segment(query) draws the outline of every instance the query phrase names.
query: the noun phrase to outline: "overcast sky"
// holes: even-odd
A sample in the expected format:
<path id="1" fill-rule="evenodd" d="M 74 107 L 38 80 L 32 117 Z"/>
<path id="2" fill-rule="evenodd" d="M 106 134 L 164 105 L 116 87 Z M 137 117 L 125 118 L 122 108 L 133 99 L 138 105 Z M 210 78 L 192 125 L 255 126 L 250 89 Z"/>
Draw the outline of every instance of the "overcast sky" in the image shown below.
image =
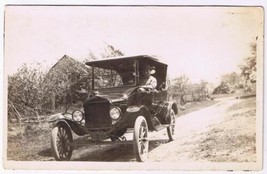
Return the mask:
<path id="1" fill-rule="evenodd" d="M 239 70 L 238 65 L 242 63 L 242 59 L 250 55 L 250 49 L 249 44 L 256 41 L 257 36 L 262 37 L 263 24 L 262 23 L 263 13 L 261 8 L 251 7 L 156 7 L 121 7 L 59 6 L 19 6 L 21 7 L 12 6 L 5 9 L 5 68 L 8 74 L 14 73 L 24 63 L 41 62 L 45 66 L 50 66 L 66 54 L 76 59 L 81 60 L 86 58 L 90 50 L 97 54 L 108 44 L 112 45 L 123 52 L 127 55 L 134 55 L 143 54 L 156 55 L 169 64 L 169 77 L 173 77 L 185 74 L 190 78 L 192 82 L 197 82 L 202 79 L 212 82 L 218 82 L 220 75 Z"/>

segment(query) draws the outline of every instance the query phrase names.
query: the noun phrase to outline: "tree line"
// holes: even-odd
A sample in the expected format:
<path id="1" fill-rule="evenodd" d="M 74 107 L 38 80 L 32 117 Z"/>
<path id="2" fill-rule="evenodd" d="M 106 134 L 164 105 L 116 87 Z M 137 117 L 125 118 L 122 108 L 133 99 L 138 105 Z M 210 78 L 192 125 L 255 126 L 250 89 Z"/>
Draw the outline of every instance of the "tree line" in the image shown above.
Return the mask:
<path id="1" fill-rule="evenodd" d="M 24 63 L 14 74 L 8 76 L 8 119 L 10 123 L 14 121 L 19 122 L 24 119 L 30 119 L 35 118 L 39 121 L 41 115 L 45 115 L 65 111 L 72 105 L 80 104 L 79 101 L 83 101 L 88 96 L 83 94 L 90 92 L 91 82 L 91 78 L 87 78 L 91 73 L 90 67 L 86 66 L 83 62 L 105 58 L 124 55 L 125 54 L 111 45 L 106 45 L 99 56 L 90 51 L 87 57 L 81 62 L 77 61 L 69 56 L 65 55 L 52 67 L 48 70 L 44 70 L 44 67 L 38 63 L 30 66 Z"/>
<path id="2" fill-rule="evenodd" d="M 213 92 L 213 94 L 231 93 L 235 93 L 236 91 L 240 90 L 245 93 L 255 92 L 256 91 L 256 87 L 257 75 L 256 77 L 257 71 L 257 44 L 255 43 L 251 43 L 250 46 L 251 55 L 247 57 L 244 58 L 243 62 L 239 67 L 241 72 L 239 73 L 234 72 L 225 74 L 221 76 L 221 81 L 220 85 L 215 88 Z"/>

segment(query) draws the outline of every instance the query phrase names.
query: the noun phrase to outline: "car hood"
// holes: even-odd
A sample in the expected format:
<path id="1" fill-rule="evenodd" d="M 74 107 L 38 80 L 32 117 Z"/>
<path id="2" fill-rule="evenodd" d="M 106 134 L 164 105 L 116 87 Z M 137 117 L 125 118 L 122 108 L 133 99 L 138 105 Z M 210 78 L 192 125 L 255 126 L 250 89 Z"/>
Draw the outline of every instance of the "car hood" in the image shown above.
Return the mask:
<path id="1" fill-rule="evenodd" d="M 97 95 L 96 96 L 107 99 L 108 100 L 112 102 L 114 102 L 126 100 L 128 99 L 136 88 L 137 87 L 123 87 L 119 88 L 114 88 L 100 89 L 96 91 Z"/>

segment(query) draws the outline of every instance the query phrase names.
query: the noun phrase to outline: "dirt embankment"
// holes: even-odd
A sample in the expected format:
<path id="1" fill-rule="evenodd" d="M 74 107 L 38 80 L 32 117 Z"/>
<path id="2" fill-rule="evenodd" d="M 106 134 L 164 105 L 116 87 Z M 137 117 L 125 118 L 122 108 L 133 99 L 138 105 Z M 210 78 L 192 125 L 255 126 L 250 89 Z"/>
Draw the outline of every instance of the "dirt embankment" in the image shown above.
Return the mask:
<path id="1" fill-rule="evenodd" d="M 187 117 L 177 119 L 178 125 L 181 124 L 181 127 L 177 128 L 177 140 L 171 143 L 165 144 L 150 152 L 149 157 L 149 161 L 169 161 L 173 162 L 178 161 L 200 161 L 223 162 L 256 162 L 256 102 L 255 98 L 239 100 L 234 99 L 223 101 L 214 106 L 192 113 L 185 115 Z M 184 132 L 182 125 L 188 125 L 189 127 Z"/>

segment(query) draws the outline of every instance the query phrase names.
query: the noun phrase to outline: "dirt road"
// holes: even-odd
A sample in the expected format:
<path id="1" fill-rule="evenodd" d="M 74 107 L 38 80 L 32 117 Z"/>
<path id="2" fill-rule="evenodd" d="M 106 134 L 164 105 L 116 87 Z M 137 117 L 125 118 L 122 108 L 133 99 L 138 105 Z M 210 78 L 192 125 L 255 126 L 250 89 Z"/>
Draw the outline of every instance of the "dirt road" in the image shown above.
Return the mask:
<path id="1" fill-rule="evenodd" d="M 232 98 L 222 100 L 215 105 L 181 116 L 176 119 L 175 141 L 169 142 L 168 141 L 167 131 L 165 129 L 158 132 L 153 132 L 149 134 L 150 143 L 149 150 L 148 161 L 162 161 L 166 162 L 187 161 L 213 161 L 220 162 L 224 161 L 228 162 L 239 161 L 255 161 L 256 157 L 255 138 L 255 98 L 243 100 L 239 100 Z M 75 149 L 71 160 L 78 161 L 135 161 L 131 144 L 132 134 L 127 134 L 126 136 L 130 143 L 125 143 L 121 145 L 117 144 L 99 145 L 92 144 L 88 145 L 85 138 L 76 141 L 77 145 Z"/>

